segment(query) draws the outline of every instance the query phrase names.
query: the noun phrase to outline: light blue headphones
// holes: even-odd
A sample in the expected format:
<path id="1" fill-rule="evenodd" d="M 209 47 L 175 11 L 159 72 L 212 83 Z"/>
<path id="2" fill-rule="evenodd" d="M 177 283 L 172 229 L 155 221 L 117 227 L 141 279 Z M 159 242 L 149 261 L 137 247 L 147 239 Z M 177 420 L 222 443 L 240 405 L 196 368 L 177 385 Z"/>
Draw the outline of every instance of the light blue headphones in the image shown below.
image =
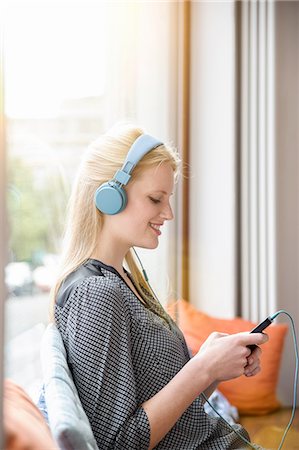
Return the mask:
<path id="1" fill-rule="evenodd" d="M 163 144 L 155 138 L 149 135 L 143 134 L 135 140 L 128 153 L 125 161 L 121 169 L 117 171 L 112 180 L 109 181 L 99 186 L 95 193 L 94 198 L 95 204 L 98 210 L 105 214 L 114 215 L 124 210 L 127 203 L 127 196 L 123 187 L 127 184 L 131 177 L 131 172 L 144 155 L 158 146 Z"/>

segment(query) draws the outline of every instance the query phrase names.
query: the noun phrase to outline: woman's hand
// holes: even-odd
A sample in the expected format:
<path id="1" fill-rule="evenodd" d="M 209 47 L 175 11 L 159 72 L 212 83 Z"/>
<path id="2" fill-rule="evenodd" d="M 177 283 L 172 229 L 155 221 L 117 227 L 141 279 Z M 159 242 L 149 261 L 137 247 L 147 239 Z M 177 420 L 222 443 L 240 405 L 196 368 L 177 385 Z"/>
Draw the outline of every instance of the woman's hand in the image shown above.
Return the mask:
<path id="1" fill-rule="evenodd" d="M 228 335 L 217 333 L 212 333 L 205 342 L 198 353 L 186 363 L 178 373 L 160 390 L 154 395 L 142 403 L 150 424 L 151 434 L 149 449 L 156 448 L 157 445 L 166 434 L 177 422 L 185 411 L 200 394 L 204 392 L 209 396 L 209 391 L 213 390 L 217 382 L 237 377 L 245 373 L 256 373 L 259 369 L 259 360 L 260 350 L 255 349 L 253 353 L 246 345 L 259 345 L 267 341 L 268 337 L 260 333 L 255 334 L 247 332 L 232 335 Z"/>
<path id="2" fill-rule="evenodd" d="M 244 369 L 244 375 L 248 377 L 253 376 L 260 372 L 261 371 L 260 362 L 260 356 L 262 351 L 260 347 L 256 347 L 252 352 L 247 358 L 247 364 Z"/>
<path id="3" fill-rule="evenodd" d="M 213 382 L 218 382 L 236 378 L 244 374 L 248 376 L 256 375 L 260 370 L 260 362 L 259 358 L 262 350 L 258 347 L 252 351 L 246 346 L 254 344 L 258 346 L 268 341 L 268 335 L 261 333 L 252 333 L 246 332 L 230 335 L 214 332 L 207 339 L 202 346 L 199 351 L 194 357 L 200 359 L 205 364 L 202 366 L 206 368 Z"/>

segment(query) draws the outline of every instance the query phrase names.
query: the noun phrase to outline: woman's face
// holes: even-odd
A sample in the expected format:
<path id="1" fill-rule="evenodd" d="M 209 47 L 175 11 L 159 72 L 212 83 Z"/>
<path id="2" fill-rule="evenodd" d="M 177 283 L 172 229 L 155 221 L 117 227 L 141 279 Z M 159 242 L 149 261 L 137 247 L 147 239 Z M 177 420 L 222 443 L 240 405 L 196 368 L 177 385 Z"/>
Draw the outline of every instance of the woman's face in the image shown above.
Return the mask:
<path id="1" fill-rule="evenodd" d="M 144 169 L 135 180 L 129 182 L 126 188 L 128 202 L 126 208 L 120 213 L 114 216 L 105 217 L 110 231 L 114 234 L 114 238 L 119 239 L 119 244 L 130 247 L 134 246 L 152 249 L 158 247 L 158 238 L 163 232 L 163 226 L 166 220 L 170 220 L 174 217 L 170 203 L 170 198 L 173 192 L 174 184 L 174 173 L 170 163 L 164 163 L 160 165 Z"/>

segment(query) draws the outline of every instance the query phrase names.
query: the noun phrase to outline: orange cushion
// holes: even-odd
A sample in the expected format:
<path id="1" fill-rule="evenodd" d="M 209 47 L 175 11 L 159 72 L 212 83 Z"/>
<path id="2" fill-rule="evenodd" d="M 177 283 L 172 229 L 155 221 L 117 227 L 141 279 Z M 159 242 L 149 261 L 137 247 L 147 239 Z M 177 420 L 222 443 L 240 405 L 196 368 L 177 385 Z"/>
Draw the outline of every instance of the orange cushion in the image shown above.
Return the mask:
<path id="1" fill-rule="evenodd" d="M 52 438 L 50 431 L 45 421 L 43 416 L 39 410 L 22 388 L 10 380 L 4 380 L 4 426 L 6 441 L 5 450 L 22 450 L 26 449 L 35 450 L 57 450 L 57 446 Z"/>
<path id="2" fill-rule="evenodd" d="M 218 387 L 221 392 L 225 395 L 232 405 L 236 406 L 241 414 L 249 414 L 260 415 L 268 413 L 279 408 L 280 404 L 276 396 L 276 390 L 284 341 L 288 327 L 284 324 L 273 324 L 265 330 L 269 337 L 269 341 L 262 346 L 261 365 L 261 372 L 253 377 L 241 377 L 220 383 Z M 178 324 L 185 337 L 187 344 L 193 355 L 197 353 L 202 344 L 210 334 L 214 331 L 232 334 L 244 331 L 249 331 L 257 324 L 250 321 L 245 320 L 239 317 L 234 319 L 223 319 L 212 317 L 198 310 L 194 306 L 183 300 L 177 301 Z M 168 311 L 173 318 L 175 317 L 175 304 L 171 304 L 168 308 Z"/>

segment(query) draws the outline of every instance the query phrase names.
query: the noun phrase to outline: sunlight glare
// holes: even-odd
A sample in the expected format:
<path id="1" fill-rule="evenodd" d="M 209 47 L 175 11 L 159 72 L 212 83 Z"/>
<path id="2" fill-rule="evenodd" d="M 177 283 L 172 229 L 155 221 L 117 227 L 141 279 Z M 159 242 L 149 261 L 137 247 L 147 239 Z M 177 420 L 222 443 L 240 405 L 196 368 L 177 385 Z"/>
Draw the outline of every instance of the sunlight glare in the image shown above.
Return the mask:
<path id="1" fill-rule="evenodd" d="M 89 6 L 77 5 L 52 6 L 46 5 L 8 8 L 5 13 L 5 112 L 8 117 L 34 117 L 38 118 L 56 116 L 63 100 L 77 98 L 102 95 L 104 91 L 105 79 L 105 34 L 104 5 L 100 2 L 96 5 Z"/>

